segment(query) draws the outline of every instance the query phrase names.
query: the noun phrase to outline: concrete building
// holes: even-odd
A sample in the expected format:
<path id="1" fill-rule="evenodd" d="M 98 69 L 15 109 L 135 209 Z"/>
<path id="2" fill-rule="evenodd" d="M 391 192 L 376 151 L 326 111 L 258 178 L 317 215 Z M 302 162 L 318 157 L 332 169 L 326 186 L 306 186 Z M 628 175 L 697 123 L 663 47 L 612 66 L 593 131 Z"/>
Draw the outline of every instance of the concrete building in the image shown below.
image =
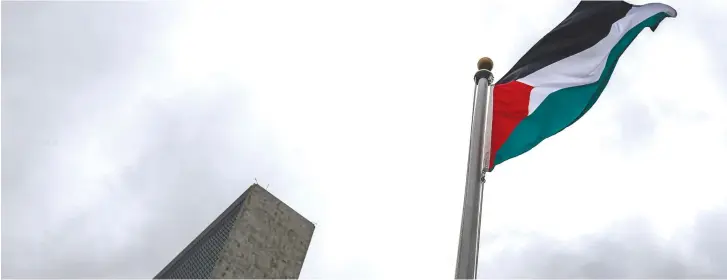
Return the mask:
<path id="1" fill-rule="evenodd" d="M 314 225 L 263 188 L 256 184 L 248 189 L 165 267 L 153 278 L 158 279 L 176 279 L 273 278 L 298 278 L 314 231 Z"/>

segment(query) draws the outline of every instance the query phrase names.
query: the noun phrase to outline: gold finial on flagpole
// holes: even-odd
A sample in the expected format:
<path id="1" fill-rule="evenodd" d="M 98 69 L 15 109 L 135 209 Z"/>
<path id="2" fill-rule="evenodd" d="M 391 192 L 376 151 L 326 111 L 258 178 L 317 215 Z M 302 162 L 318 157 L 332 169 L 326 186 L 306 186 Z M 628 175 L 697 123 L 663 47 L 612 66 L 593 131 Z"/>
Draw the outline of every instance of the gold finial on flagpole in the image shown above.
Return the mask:
<path id="1" fill-rule="evenodd" d="M 478 70 L 482 70 L 484 69 L 490 71 L 492 70 L 493 66 L 493 61 L 488 57 L 482 57 L 478 62 L 477 64 Z"/>

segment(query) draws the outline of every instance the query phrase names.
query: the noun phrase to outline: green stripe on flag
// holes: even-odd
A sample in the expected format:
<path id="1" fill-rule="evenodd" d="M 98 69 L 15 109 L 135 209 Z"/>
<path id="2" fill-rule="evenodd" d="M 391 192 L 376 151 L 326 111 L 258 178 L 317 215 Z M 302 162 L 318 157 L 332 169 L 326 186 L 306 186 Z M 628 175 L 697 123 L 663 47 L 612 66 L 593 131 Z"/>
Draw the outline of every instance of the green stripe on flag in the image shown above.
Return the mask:
<path id="1" fill-rule="evenodd" d="M 569 126 L 582 117 L 595 103 L 605 88 L 611 76 L 620 57 L 643 29 L 649 27 L 652 31 L 656 29 L 660 22 L 670 15 L 661 12 L 643 21 L 625 34 L 609 53 L 605 67 L 598 81 L 591 84 L 562 89 L 549 94 L 534 112 L 518 124 L 502 146 L 497 152 L 493 167 L 507 160 L 525 153 L 547 138 L 556 134 Z"/>

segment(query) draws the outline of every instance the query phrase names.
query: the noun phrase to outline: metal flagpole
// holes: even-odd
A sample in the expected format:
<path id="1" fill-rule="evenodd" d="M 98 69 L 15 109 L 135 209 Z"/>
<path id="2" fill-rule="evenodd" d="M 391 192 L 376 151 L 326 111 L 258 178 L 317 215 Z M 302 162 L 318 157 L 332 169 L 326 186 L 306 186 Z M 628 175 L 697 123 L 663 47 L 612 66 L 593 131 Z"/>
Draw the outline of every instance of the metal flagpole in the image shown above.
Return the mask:
<path id="1" fill-rule="evenodd" d="M 485 181 L 485 173 L 489 170 L 490 138 L 490 132 L 492 116 L 492 97 L 491 85 L 493 81 L 492 69 L 493 63 L 491 59 L 484 57 L 478 61 L 478 70 L 474 76 L 475 82 L 475 89 L 472 118 L 467 172 L 463 210 L 455 277 L 457 279 L 476 279 L 480 232 L 480 221 L 482 206 L 482 188 Z"/>

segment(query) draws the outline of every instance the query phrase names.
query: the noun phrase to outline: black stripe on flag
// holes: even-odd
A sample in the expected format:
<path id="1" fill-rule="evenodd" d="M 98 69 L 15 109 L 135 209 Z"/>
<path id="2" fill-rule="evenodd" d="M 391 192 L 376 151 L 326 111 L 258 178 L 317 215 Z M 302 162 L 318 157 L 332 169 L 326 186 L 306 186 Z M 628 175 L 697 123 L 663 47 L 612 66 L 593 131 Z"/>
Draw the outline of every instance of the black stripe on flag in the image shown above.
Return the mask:
<path id="1" fill-rule="evenodd" d="M 624 17 L 633 6 L 623 1 L 581 1 L 570 15 L 556 27 L 536 43 L 496 84 L 502 84 L 522 78 L 553 63 L 588 49 L 607 36 L 613 23 Z"/>

